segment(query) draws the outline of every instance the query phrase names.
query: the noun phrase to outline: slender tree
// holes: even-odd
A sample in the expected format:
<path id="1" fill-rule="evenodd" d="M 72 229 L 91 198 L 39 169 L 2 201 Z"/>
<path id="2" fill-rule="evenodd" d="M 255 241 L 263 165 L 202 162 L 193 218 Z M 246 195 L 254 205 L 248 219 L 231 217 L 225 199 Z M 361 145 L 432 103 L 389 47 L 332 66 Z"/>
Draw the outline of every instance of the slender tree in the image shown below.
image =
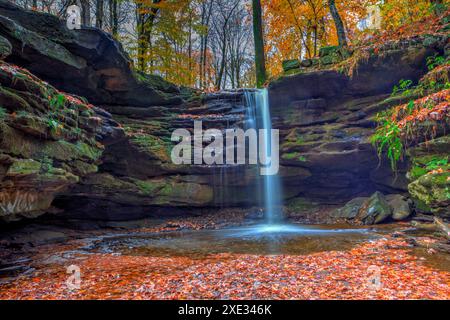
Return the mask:
<path id="1" fill-rule="evenodd" d="M 262 13 L 261 4 L 260 0 L 252 0 L 253 16 L 253 32 L 254 36 L 255 56 L 256 78 L 256 83 L 257 87 L 262 87 L 266 81 L 265 55 L 264 50 L 264 44 L 262 22 Z"/>
<path id="2" fill-rule="evenodd" d="M 90 6 L 90 1 L 88 0 L 80 0 L 81 8 L 81 24 L 85 26 L 89 26 L 91 25 Z"/>
<path id="3" fill-rule="evenodd" d="M 101 29 L 103 27 L 104 9 L 104 0 L 97 0 L 96 5 L 96 27 Z"/>
<path id="4" fill-rule="evenodd" d="M 334 21 L 336 27 L 339 44 L 340 46 L 344 46 L 344 47 L 348 45 L 344 25 L 341 17 L 337 9 L 335 2 L 335 0 L 328 0 L 329 8 Z"/>
<path id="5" fill-rule="evenodd" d="M 116 39 L 118 35 L 118 23 L 119 25 L 118 18 L 118 0 L 109 0 L 110 20 L 110 26 L 112 35 L 113 35 Z"/>

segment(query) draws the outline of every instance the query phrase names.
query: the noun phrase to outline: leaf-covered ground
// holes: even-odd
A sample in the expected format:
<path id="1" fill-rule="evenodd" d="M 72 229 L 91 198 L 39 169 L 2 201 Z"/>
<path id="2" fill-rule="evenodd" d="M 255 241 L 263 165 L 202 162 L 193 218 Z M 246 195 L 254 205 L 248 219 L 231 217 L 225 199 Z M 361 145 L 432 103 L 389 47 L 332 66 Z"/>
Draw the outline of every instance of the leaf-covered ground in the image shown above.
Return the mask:
<path id="1" fill-rule="evenodd" d="M 406 241 L 388 237 L 360 245 L 348 251 L 331 251 L 301 256 L 287 255 L 265 256 L 258 255 L 216 254 L 201 259 L 186 257 L 150 257 L 103 254 L 76 255 L 67 261 L 50 261 L 31 275 L 22 277 L 11 283 L 0 286 L 0 299 L 450 299 L 450 273 L 428 267 L 417 257 L 410 254 Z M 81 289 L 69 291 L 66 284 L 67 277 L 66 267 L 69 262 L 78 265 L 81 270 Z M 47 248 L 48 252 L 56 253 L 69 250 L 70 246 L 66 245 L 54 248 Z M 379 282 L 370 282 L 371 279 L 379 279 Z"/>

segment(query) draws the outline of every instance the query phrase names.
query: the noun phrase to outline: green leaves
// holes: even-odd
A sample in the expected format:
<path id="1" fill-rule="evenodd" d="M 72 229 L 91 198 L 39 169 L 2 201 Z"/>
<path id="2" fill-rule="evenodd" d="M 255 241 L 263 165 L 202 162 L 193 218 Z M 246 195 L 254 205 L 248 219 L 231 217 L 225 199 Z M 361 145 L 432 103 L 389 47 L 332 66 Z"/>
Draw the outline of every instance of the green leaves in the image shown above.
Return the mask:
<path id="1" fill-rule="evenodd" d="M 444 57 L 436 55 L 437 56 L 431 56 L 427 58 L 427 66 L 429 71 L 433 70 L 434 69 L 438 66 L 443 65 L 446 61 L 446 59 Z"/>
<path id="2" fill-rule="evenodd" d="M 405 96 L 409 95 L 413 86 L 413 82 L 411 80 L 407 80 L 401 79 L 398 85 L 394 86 L 392 94 L 392 96 L 397 96 L 395 95 L 401 94 Z"/>
<path id="3" fill-rule="evenodd" d="M 54 110 L 55 111 L 64 107 L 66 100 L 66 98 L 64 94 L 61 94 L 59 93 L 52 96 L 49 102 L 50 106 L 50 108 Z"/>
<path id="4" fill-rule="evenodd" d="M 387 152 L 387 157 L 389 158 L 391 167 L 393 171 L 397 171 L 397 165 L 398 161 L 402 158 L 403 154 L 404 146 L 400 136 L 401 132 L 400 128 L 398 126 L 394 121 L 390 120 L 390 112 L 389 111 L 385 112 L 377 114 L 377 120 L 381 125 L 377 129 L 375 133 L 371 139 L 372 144 L 377 148 L 377 152 L 380 159 L 381 159 L 384 152 Z"/>
<path id="5" fill-rule="evenodd" d="M 436 170 L 444 166 L 446 166 L 450 163 L 449 162 L 448 158 L 444 158 L 440 159 L 438 158 L 434 158 L 436 159 L 433 159 L 426 164 L 426 167 L 427 171 L 431 171 Z"/>

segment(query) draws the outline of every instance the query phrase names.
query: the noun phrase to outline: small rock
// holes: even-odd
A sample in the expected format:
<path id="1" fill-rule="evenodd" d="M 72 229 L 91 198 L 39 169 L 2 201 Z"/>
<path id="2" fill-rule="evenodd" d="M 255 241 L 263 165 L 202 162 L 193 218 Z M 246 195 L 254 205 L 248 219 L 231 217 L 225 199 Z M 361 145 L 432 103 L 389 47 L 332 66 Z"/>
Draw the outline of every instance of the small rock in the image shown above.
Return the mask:
<path id="1" fill-rule="evenodd" d="M 386 197 L 386 198 L 392 210 L 392 218 L 397 221 L 401 221 L 406 219 L 410 216 L 412 212 L 409 204 L 407 199 L 401 195 L 390 195 Z"/>

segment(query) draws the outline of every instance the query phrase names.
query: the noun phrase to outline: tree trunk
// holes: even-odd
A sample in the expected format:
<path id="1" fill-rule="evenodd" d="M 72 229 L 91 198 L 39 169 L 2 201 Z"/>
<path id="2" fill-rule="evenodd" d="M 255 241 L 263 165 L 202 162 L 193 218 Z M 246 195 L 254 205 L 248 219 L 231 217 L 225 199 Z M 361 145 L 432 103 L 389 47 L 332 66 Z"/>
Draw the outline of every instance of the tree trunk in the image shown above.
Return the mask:
<path id="1" fill-rule="evenodd" d="M 116 38 L 118 35 L 118 5 L 117 0 L 110 0 L 109 4 L 110 6 L 110 19 L 111 31 L 112 35 Z"/>
<path id="2" fill-rule="evenodd" d="M 344 47 L 348 45 L 347 41 L 346 34 L 343 22 L 335 4 L 335 0 L 328 0 L 329 8 L 334 21 L 336 27 L 339 44 L 339 45 Z"/>
<path id="3" fill-rule="evenodd" d="M 90 4 L 89 0 L 80 0 L 81 8 L 81 24 L 85 26 L 90 26 L 91 24 L 90 8 Z"/>
<path id="4" fill-rule="evenodd" d="M 145 72 L 146 70 L 146 63 L 145 54 L 147 51 L 145 31 L 145 13 L 142 12 L 142 5 L 139 3 L 137 3 L 136 10 L 137 23 L 138 45 L 138 58 L 137 56 L 138 64 L 138 68 L 141 72 Z"/>
<path id="5" fill-rule="evenodd" d="M 258 88 L 262 87 L 266 81 L 265 57 L 264 46 L 264 42 L 262 24 L 262 13 L 261 4 L 260 0 L 252 0 L 253 14 L 253 31 L 254 35 L 255 55 L 256 79 L 256 84 Z"/>
<path id="6" fill-rule="evenodd" d="M 104 9 L 104 0 L 97 0 L 96 5 L 96 27 L 101 29 L 103 27 Z"/>

